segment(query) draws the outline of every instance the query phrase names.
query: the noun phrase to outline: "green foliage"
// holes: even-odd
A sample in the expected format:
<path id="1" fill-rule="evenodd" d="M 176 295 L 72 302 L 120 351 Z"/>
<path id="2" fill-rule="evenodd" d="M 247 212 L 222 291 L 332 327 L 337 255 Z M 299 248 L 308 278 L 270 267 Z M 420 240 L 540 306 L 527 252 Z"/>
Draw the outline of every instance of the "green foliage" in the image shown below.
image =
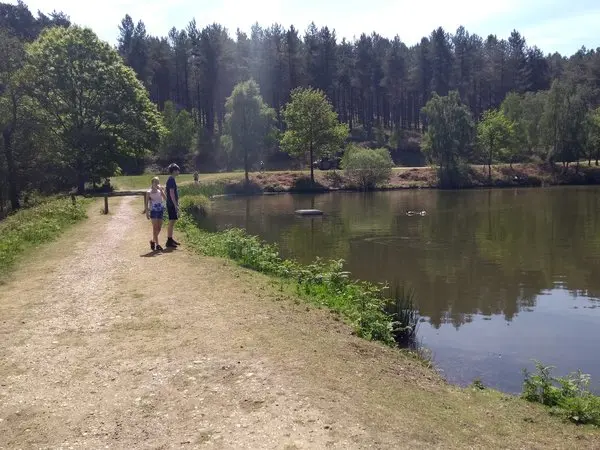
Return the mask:
<path id="1" fill-rule="evenodd" d="M 414 289 L 403 286 L 396 286 L 394 290 L 390 292 L 390 296 L 386 306 L 386 310 L 393 320 L 392 325 L 392 333 L 396 342 L 402 347 L 411 348 L 416 348 L 416 339 L 419 320 L 419 314 L 416 305 Z"/>
<path id="2" fill-rule="evenodd" d="M 313 163 L 315 159 L 325 156 L 330 156 L 336 153 L 343 144 L 348 135 L 348 126 L 340 123 L 336 114 L 326 96 L 322 91 L 310 88 L 308 89 L 298 88 L 291 92 L 291 98 L 284 110 L 284 119 L 287 127 L 281 142 L 282 149 L 291 155 L 304 158 L 308 153 L 311 170 L 311 181 L 314 181 Z"/>
<path id="3" fill-rule="evenodd" d="M 460 167 L 468 154 L 473 132 L 473 124 L 471 114 L 467 106 L 463 105 L 457 91 L 451 91 L 448 96 L 442 97 L 434 93 L 432 97 L 424 107 L 423 112 L 427 119 L 427 129 L 423 143 L 423 148 L 429 159 L 434 163 L 439 165 L 440 173 L 440 179 L 442 186 L 451 186 L 457 182 L 455 175 L 460 174 Z"/>
<path id="4" fill-rule="evenodd" d="M 264 103 L 257 83 L 252 79 L 235 85 L 231 95 L 226 101 L 225 106 L 226 110 L 224 144 L 228 152 L 230 161 L 243 160 L 246 181 L 250 180 L 248 174 L 252 165 L 256 162 L 268 141 L 273 138 L 275 131 L 274 127 L 275 111 Z"/>
<path id="5" fill-rule="evenodd" d="M 595 157 L 597 162 L 600 155 L 600 107 L 587 112 L 585 124 L 585 149 L 587 158 L 590 162 Z"/>
<path id="6" fill-rule="evenodd" d="M 86 217 L 85 207 L 86 202 L 79 202 L 74 206 L 69 199 L 50 199 L 36 206 L 22 210 L 10 216 L 0 223 L 0 276 L 7 274 L 21 256 L 29 249 L 54 239 L 70 225 Z"/>
<path id="7" fill-rule="evenodd" d="M 472 388 L 479 390 L 485 390 L 486 388 L 486 387 L 482 381 L 478 378 L 474 379 L 471 385 Z"/>
<path id="8" fill-rule="evenodd" d="M 477 138 L 480 150 L 484 153 L 488 168 L 488 176 L 491 180 L 491 165 L 500 159 L 505 159 L 512 163 L 516 153 L 515 149 L 518 148 L 515 139 L 514 125 L 512 121 L 508 119 L 502 111 L 498 110 L 488 110 L 483 115 L 482 119 L 477 126 Z M 504 155 L 504 158 L 499 157 Z"/>
<path id="9" fill-rule="evenodd" d="M 179 194 L 182 200 L 186 196 L 193 196 L 202 195 L 210 198 L 212 196 L 225 194 L 226 186 L 227 183 L 223 182 L 211 182 L 213 183 L 205 184 L 202 183 L 198 184 L 185 184 L 178 187 Z"/>
<path id="10" fill-rule="evenodd" d="M 44 125 L 58 137 L 62 145 L 60 153 L 55 153 L 56 161 L 66 167 L 70 178 L 82 191 L 85 181 L 113 175 L 117 170 L 116 159 L 124 155 L 140 155 L 157 144 L 163 132 L 160 117 L 143 86 L 136 78 L 134 72 L 124 65 L 118 53 L 106 43 L 100 41 L 91 30 L 74 26 L 67 29 L 54 28 L 44 31 L 37 41 L 27 47 L 27 63 L 23 73 L 23 82 L 29 94 L 36 100 L 44 120 Z"/>
<path id="11" fill-rule="evenodd" d="M 192 216 L 197 219 L 199 219 L 207 216 L 209 209 L 210 203 L 207 197 L 203 195 L 197 194 L 199 195 L 186 195 L 181 198 L 179 205 L 182 211 Z"/>
<path id="12" fill-rule="evenodd" d="M 210 233 L 199 229 L 189 215 L 185 214 L 178 225 L 185 233 L 191 246 L 206 255 L 231 258 L 242 266 L 284 279 L 293 284 L 298 294 L 315 304 L 327 307 L 342 314 L 354 327 L 358 335 L 367 339 L 378 340 L 390 345 L 394 344 L 397 337 L 408 332 L 402 318 L 385 312 L 390 299 L 384 293 L 384 287 L 351 279 L 349 273 L 344 270 L 342 260 L 338 260 L 326 262 L 318 259 L 312 264 L 305 266 L 291 260 L 280 258 L 277 245 L 267 244 L 256 237 L 248 235 L 244 230 L 234 229 L 216 233 Z M 403 306 L 407 307 L 413 303 L 406 303 L 407 298 L 412 302 L 412 297 L 404 297 Z"/>
<path id="13" fill-rule="evenodd" d="M 565 162 L 578 161 L 582 153 L 585 139 L 585 119 L 587 112 L 587 99 L 590 94 L 585 87 L 571 83 L 558 80 L 554 82 L 546 97 L 541 124 L 543 131 L 543 143 L 549 148 L 547 156 L 550 161 L 556 160 Z"/>
<path id="14" fill-rule="evenodd" d="M 564 377 L 552 377 L 553 366 L 545 366 L 536 360 L 536 372 L 532 374 L 525 370 L 522 397 L 529 401 L 543 404 L 552 408 L 552 412 L 576 423 L 600 425 L 600 397 L 593 394 L 589 391 L 590 376 L 579 371 Z"/>
<path id="15" fill-rule="evenodd" d="M 374 189 L 377 185 L 387 182 L 392 174 L 393 162 L 388 150 L 384 148 L 374 149 L 368 149 L 356 146 L 349 146 L 345 152 L 341 164 L 346 176 L 350 183 L 364 190 Z"/>
<path id="16" fill-rule="evenodd" d="M 162 137 L 160 144 L 160 159 L 165 165 L 174 162 L 180 165 L 184 165 L 191 152 L 196 132 L 193 120 L 191 115 L 188 111 L 184 110 L 177 112 L 172 102 L 166 102 L 162 113 L 164 125 L 166 129 L 166 133 Z"/>

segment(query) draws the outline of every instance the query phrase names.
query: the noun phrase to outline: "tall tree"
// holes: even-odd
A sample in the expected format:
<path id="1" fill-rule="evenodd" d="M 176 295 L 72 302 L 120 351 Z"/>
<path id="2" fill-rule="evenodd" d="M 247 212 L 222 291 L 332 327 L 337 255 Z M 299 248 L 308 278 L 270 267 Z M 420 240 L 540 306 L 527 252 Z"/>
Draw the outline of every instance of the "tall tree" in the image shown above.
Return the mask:
<path id="1" fill-rule="evenodd" d="M 185 110 L 176 111 L 174 104 L 169 101 L 165 103 L 165 107 L 162 113 L 163 121 L 166 131 L 161 140 L 160 147 L 160 156 L 163 162 L 167 164 L 173 162 L 184 166 L 191 152 L 195 131 L 194 123 L 189 112 Z"/>
<path id="2" fill-rule="evenodd" d="M 100 177 L 113 175 L 117 168 L 116 161 L 120 154 L 139 154 L 156 145 L 163 131 L 161 121 L 155 106 L 151 103 L 145 90 L 131 69 L 124 66 L 116 51 L 107 44 L 99 40 L 91 30 L 78 27 L 72 27 L 68 29 L 54 28 L 44 31 L 38 40 L 28 48 L 24 75 L 29 93 L 35 98 L 46 117 L 46 125 L 62 142 L 61 160 L 68 169 L 79 190 L 83 191 L 85 182 Z"/>
<path id="3" fill-rule="evenodd" d="M 423 109 L 428 124 L 424 142 L 424 150 L 432 162 L 439 165 L 442 185 L 453 185 L 460 180 L 455 179 L 457 170 L 468 153 L 469 147 L 472 139 L 473 123 L 470 111 L 461 101 L 457 91 L 451 91 L 448 96 L 440 96 L 435 92 Z"/>
<path id="4" fill-rule="evenodd" d="M 273 126 L 275 117 L 275 111 L 266 105 L 261 96 L 258 84 L 252 79 L 236 85 L 231 95 L 226 101 L 225 136 L 233 158 L 242 158 L 245 172 L 245 182 L 249 183 L 249 170 L 274 132 Z"/>
<path id="5" fill-rule="evenodd" d="M 499 110 L 489 110 L 484 113 L 482 120 L 477 124 L 477 137 L 478 145 L 485 159 L 488 166 L 488 179 L 491 180 L 491 165 L 499 160 L 500 152 L 504 149 L 509 149 L 514 143 L 514 124 Z M 509 159 L 512 166 L 512 158 Z"/>
<path id="6" fill-rule="evenodd" d="M 431 86 L 431 90 L 442 96 L 446 96 L 450 89 L 450 85 L 451 73 L 453 65 L 453 55 L 448 34 L 440 27 L 432 33 L 430 41 L 431 45 L 430 62 L 432 71 Z"/>
<path id="7" fill-rule="evenodd" d="M 600 156 L 600 107 L 596 108 L 596 109 L 588 111 L 586 119 L 586 139 L 585 144 L 589 165 L 591 165 L 591 160 L 595 157 L 595 163 L 598 167 Z"/>
<path id="8" fill-rule="evenodd" d="M 340 124 L 330 102 L 322 91 L 310 88 L 306 89 L 298 88 L 292 92 L 291 99 L 284 111 L 284 118 L 287 128 L 283 136 L 281 143 L 283 150 L 292 155 L 305 157 L 308 151 L 310 166 L 311 180 L 314 184 L 314 170 L 313 165 L 315 157 L 333 154 L 341 148 L 348 134 L 348 127 L 344 124 Z"/>
<path id="9" fill-rule="evenodd" d="M 19 209 L 20 205 L 16 158 L 14 144 L 14 138 L 21 116 L 22 88 L 19 83 L 18 74 L 24 62 L 24 47 L 20 41 L 0 28 L 0 129 L 2 133 L 3 147 L 3 152 L 6 163 L 6 178 L 8 182 L 9 200 L 13 210 Z"/>

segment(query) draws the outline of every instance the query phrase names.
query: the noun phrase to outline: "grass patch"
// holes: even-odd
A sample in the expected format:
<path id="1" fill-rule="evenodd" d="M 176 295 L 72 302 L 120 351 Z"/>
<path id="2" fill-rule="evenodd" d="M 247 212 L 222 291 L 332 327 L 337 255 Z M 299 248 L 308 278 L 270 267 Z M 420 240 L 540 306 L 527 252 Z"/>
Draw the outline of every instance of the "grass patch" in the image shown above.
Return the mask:
<path id="1" fill-rule="evenodd" d="M 216 195 L 222 195 L 226 193 L 227 182 L 223 181 L 210 184 L 186 184 L 178 187 L 179 195 L 182 201 L 184 197 L 189 196 L 203 196 L 209 198 Z"/>
<path id="2" fill-rule="evenodd" d="M 125 176 L 111 177 L 111 184 L 115 190 L 122 190 L 145 189 L 149 188 L 152 177 L 157 176 L 160 178 L 161 184 L 165 185 L 169 175 L 165 174 L 142 174 L 144 175 Z M 224 183 L 232 181 L 238 181 L 244 178 L 244 172 L 226 172 L 222 173 L 199 174 L 199 185 L 206 185 L 217 184 L 220 182 Z M 193 183 L 193 174 L 180 174 L 177 178 L 178 185 L 185 185 Z"/>
<path id="3" fill-rule="evenodd" d="M 52 240 L 62 233 L 69 226 L 86 217 L 86 207 L 87 201 L 78 201 L 76 205 L 72 205 L 70 199 L 48 199 L 37 206 L 19 211 L 0 223 L 0 278 L 4 277 L 14 266 L 20 257 L 29 249 Z"/>
<path id="4" fill-rule="evenodd" d="M 525 378 L 523 388 L 522 397 L 531 402 L 540 403 L 551 408 L 552 413 L 579 424 L 592 424 L 600 427 L 600 396 L 595 395 L 589 391 L 590 376 L 579 371 L 563 377 L 552 377 L 553 366 L 545 366 L 536 360 L 536 372 L 531 373 L 524 369 Z"/>

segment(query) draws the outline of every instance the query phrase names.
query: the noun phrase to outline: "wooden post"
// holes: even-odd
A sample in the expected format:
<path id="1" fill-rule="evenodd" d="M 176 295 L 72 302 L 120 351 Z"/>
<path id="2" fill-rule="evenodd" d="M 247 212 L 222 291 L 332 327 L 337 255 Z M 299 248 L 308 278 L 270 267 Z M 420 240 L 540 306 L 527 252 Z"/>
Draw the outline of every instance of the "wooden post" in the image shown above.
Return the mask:
<path id="1" fill-rule="evenodd" d="M 108 194 L 105 194 L 104 197 L 104 214 L 108 214 L 109 209 L 108 208 Z"/>
<path id="2" fill-rule="evenodd" d="M 75 194 L 72 193 L 71 195 L 72 205 L 75 206 L 76 204 L 76 198 Z"/>

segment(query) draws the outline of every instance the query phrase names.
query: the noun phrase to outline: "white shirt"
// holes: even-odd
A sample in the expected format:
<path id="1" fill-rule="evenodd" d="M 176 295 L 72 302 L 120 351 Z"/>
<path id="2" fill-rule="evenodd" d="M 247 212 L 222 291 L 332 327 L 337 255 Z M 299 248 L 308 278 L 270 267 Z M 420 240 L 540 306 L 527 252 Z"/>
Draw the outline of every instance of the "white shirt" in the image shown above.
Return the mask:
<path id="1" fill-rule="evenodd" d="M 161 191 L 157 189 L 157 190 L 153 192 L 151 188 L 147 193 L 148 194 L 148 198 L 151 204 L 151 209 L 156 210 L 156 209 L 160 209 L 163 207 L 162 200 L 162 195 Z"/>

